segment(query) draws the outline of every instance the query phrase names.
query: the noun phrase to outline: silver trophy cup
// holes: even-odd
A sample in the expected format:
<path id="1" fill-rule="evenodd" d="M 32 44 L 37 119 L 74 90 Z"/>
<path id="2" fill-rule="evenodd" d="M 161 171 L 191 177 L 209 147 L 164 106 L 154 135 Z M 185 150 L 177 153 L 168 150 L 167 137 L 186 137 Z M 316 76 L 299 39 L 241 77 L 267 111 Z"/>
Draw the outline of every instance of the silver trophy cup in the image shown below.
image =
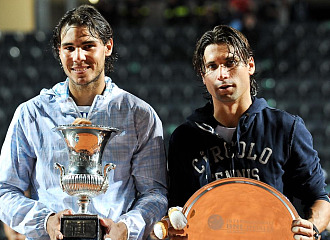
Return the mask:
<path id="1" fill-rule="evenodd" d="M 60 184 L 63 191 L 72 196 L 78 197 L 78 202 L 79 208 L 78 213 L 71 215 L 64 215 L 61 219 L 61 231 L 65 239 L 85 240 L 90 239 L 102 239 L 103 235 L 98 216 L 94 214 L 89 214 L 87 210 L 90 198 L 106 192 L 109 186 L 107 174 L 110 170 L 114 169 L 115 165 L 111 163 L 106 164 L 102 168 L 102 155 L 105 147 L 112 134 L 120 132 L 116 128 L 92 125 L 80 124 L 82 125 L 62 125 L 55 128 L 61 135 L 66 143 L 69 157 L 68 165 L 64 166 L 56 162 L 54 167 L 60 170 Z"/>

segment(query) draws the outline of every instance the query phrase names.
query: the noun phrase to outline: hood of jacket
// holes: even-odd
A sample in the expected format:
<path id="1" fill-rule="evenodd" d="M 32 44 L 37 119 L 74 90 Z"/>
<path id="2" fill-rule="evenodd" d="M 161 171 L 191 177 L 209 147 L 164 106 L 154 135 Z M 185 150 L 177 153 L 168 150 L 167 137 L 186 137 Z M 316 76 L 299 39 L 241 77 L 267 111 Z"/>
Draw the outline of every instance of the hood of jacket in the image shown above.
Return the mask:
<path id="1" fill-rule="evenodd" d="M 195 110 L 191 115 L 187 117 L 187 122 L 192 126 L 197 128 L 197 127 L 196 123 L 203 124 L 203 123 L 215 128 L 219 123 L 214 117 L 213 115 L 214 111 L 213 103 L 209 102 L 204 106 Z M 270 108 L 265 99 L 263 98 L 259 98 L 253 97 L 252 99 L 252 103 L 245 113 L 241 116 L 246 118 L 245 122 L 247 123 L 253 120 L 253 116 L 257 113 L 261 112 L 262 110 L 266 108 Z"/>
<path id="2" fill-rule="evenodd" d="M 42 89 L 40 93 L 41 96 L 48 96 L 51 98 L 56 98 L 64 100 L 68 99 L 70 97 L 69 88 L 69 80 L 67 77 L 66 80 L 58 83 L 51 88 L 49 89 Z M 102 95 L 105 96 L 109 94 L 114 86 L 114 85 L 110 77 L 105 77 L 106 88 L 103 93 Z"/>
<path id="3" fill-rule="evenodd" d="M 70 95 L 69 90 L 69 80 L 68 78 L 64 81 L 58 83 L 49 89 L 42 89 L 40 93 L 40 99 L 50 103 L 54 103 L 58 104 L 62 112 L 70 114 L 75 114 L 79 112 L 76 105 Z M 101 106 L 104 104 L 108 104 L 109 101 L 117 96 L 117 95 L 121 94 L 122 90 L 118 88 L 116 84 L 113 83 L 110 77 L 105 77 L 106 87 L 102 95 L 96 95 L 91 108 L 94 111 L 99 111 L 104 108 Z M 108 99 L 107 102 L 103 100 Z"/>

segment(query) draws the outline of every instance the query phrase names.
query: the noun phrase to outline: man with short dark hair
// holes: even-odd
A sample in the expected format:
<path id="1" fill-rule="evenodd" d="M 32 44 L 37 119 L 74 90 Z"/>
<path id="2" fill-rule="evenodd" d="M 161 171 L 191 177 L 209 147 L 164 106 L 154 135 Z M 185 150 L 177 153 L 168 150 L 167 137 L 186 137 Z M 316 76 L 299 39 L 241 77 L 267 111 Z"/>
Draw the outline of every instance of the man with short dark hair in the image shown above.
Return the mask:
<path id="1" fill-rule="evenodd" d="M 66 13 L 54 30 L 53 41 L 53 51 L 68 78 L 64 81 L 57 84 L 51 89 L 45 89 L 36 97 L 22 104 L 17 108 L 3 145 L 0 160 L 0 219 L 17 231 L 23 234 L 29 239 L 64 239 L 60 229 L 60 219 L 63 214 L 71 214 L 78 211 L 77 199 L 62 191 L 60 184 L 60 173 L 53 167 L 55 162 L 65 162 L 67 158 L 66 145 L 60 135 L 53 130 L 56 126 L 71 124 L 78 118 L 84 118 L 93 125 L 119 128 L 120 133 L 111 139 L 104 149 L 102 160 L 104 164 L 112 162 L 117 168 L 109 173 L 109 189 L 104 193 L 92 198 L 88 208 L 90 213 L 99 215 L 106 233 L 105 237 L 113 240 L 146 239 L 155 223 L 165 214 L 167 208 L 166 171 L 166 163 L 162 124 L 158 116 L 150 105 L 115 85 L 110 78 L 105 75 L 105 71 L 111 70 L 114 59 L 113 48 L 114 44 L 112 30 L 109 24 L 93 6 L 83 5 Z M 23 192 L 31 185 L 31 198 L 24 197 Z"/>
<path id="2" fill-rule="evenodd" d="M 291 199 L 296 198 L 301 200 L 306 207 L 305 219 L 298 219 L 293 221 L 292 228 L 294 239 L 309 239 L 318 238 L 317 229 L 322 232 L 329 223 L 330 215 L 329 199 L 325 190 L 325 181 L 317 152 L 313 148 L 312 137 L 301 118 L 280 110 L 270 107 L 264 99 L 256 97 L 257 91 L 257 85 L 253 76 L 255 72 L 255 61 L 248 41 L 242 33 L 229 26 L 221 25 L 205 33 L 197 43 L 193 59 L 193 63 L 197 74 L 201 76 L 203 83 L 206 87 L 208 103 L 203 107 L 195 110 L 191 116 L 173 132 L 169 144 L 169 206 L 183 206 L 192 195 L 199 189 L 214 180 L 233 177 L 244 177 L 262 181 L 277 189 Z M 178 232 L 171 231 L 171 239 L 179 239 Z M 288 228 L 292 226 L 282 226 Z"/>

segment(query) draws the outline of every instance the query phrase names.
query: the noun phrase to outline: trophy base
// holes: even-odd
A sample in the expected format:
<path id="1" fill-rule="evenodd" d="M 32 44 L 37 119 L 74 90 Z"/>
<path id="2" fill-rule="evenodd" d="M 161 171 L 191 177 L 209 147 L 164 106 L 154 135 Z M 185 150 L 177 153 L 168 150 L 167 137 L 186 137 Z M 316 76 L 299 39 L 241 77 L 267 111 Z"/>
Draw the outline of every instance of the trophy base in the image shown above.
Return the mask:
<path id="1" fill-rule="evenodd" d="M 85 214 L 75 214 L 73 215 L 63 215 L 61 218 L 61 232 L 64 236 L 64 240 L 99 240 L 103 239 L 104 232 L 97 215 Z"/>

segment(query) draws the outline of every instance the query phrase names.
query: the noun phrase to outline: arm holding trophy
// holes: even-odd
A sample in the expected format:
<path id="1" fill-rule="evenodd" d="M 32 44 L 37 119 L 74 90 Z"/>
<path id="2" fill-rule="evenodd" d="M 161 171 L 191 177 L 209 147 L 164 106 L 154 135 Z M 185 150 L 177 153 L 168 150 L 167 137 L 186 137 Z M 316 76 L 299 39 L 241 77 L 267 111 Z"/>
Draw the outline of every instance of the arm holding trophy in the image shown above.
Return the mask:
<path id="1" fill-rule="evenodd" d="M 35 195 L 30 177 L 33 173 L 35 171 L 37 159 L 30 144 L 30 140 L 24 132 L 22 125 L 24 121 L 21 116 L 23 106 L 22 105 L 18 107 L 8 130 L 7 136 L 4 142 L 0 158 L 0 166 L 1 170 L 0 179 L 0 219 L 16 231 L 24 234 L 29 239 L 48 239 L 47 234 L 45 231 L 45 220 L 54 212 L 42 202 L 34 200 L 34 193 Z M 24 192 L 30 187 L 31 185 L 31 197 L 24 196 Z M 42 176 L 47 179 L 45 175 Z"/>

